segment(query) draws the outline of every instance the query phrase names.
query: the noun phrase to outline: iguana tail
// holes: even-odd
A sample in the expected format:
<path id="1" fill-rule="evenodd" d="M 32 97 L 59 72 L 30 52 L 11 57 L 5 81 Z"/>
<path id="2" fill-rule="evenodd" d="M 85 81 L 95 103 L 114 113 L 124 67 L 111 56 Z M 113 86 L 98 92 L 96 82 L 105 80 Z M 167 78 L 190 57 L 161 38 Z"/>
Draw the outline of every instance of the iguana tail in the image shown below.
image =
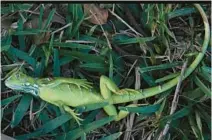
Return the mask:
<path id="1" fill-rule="evenodd" d="M 172 88 L 177 85 L 178 81 L 181 76 L 180 74 L 179 76 L 162 85 L 146 89 L 140 90 L 136 90 L 129 92 L 125 94 L 118 95 L 114 95 L 112 96 L 113 104 L 123 103 L 146 98 L 159 94 Z M 204 11 L 199 4 L 195 4 L 193 5 L 197 8 L 201 15 L 204 23 L 205 31 L 204 41 L 202 47 L 202 49 L 197 56 L 190 66 L 186 69 L 182 79 L 183 80 L 189 76 L 195 69 L 201 61 L 202 60 L 207 49 L 210 37 L 210 33 L 209 24 L 207 17 Z M 124 88 L 123 90 L 125 90 Z"/>

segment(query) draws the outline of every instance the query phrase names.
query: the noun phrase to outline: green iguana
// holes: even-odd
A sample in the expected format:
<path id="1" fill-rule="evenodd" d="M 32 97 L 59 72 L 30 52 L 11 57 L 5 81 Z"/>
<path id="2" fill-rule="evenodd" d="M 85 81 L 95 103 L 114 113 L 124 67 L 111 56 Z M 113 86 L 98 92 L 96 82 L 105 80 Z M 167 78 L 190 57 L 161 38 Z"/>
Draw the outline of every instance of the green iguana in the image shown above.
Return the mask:
<path id="1" fill-rule="evenodd" d="M 74 107 L 96 103 L 101 103 L 106 101 L 110 104 L 103 108 L 108 115 L 112 115 L 116 116 L 116 121 L 117 121 L 127 116 L 128 112 L 126 111 L 120 111 L 118 114 L 114 104 L 124 103 L 136 100 L 138 100 L 153 96 L 163 92 L 175 86 L 178 82 L 179 76 L 162 85 L 146 89 L 141 90 L 127 89 L 119 89 L 112 80 L 105 76 L 101 76 L 100 81 L 100 93 L 96 92 L 88 81 L 81 79 L 64 78 L 58 77 L 52 79 L 48 78 L 37 79 L 26 75 L 20 71 L 16 71 L 9 76 L 5 81 L 6 86 L 14 90 L 21 91 L 32 94 L 39 97 L 47 102 L 48 102 L 62 108 L 67 112 L 71 114 L 76 120 L 79 124 L 81 119 L 78 116 L 69 106 Z M 196 58 L 190 66 L 186 70 L 183 79 L 189 76 L 201 61 L 206 51 L 209 42 L 210 32 L 207 18 L 204 12 L 201 7 L 197 4 L 195 5 L 200 12 L 204 22 L 205 28 L 205 38 L 203 44 L 202 51 L 198 54 Z M 136 106 L 134 103 L 128 106 Z"/>

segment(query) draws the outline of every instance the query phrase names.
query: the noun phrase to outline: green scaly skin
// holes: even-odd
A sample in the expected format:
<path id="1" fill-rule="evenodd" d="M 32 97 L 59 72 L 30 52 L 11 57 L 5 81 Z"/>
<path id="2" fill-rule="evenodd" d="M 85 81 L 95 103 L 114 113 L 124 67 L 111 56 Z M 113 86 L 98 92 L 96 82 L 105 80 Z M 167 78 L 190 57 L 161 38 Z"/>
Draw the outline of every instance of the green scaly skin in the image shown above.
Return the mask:
<path id="1" fill-rule="evenodd" d="M 128 115 L 128 111 L 120 111 L 118 114 L 114 104 L 124 103 L 136 100 L 147 98 L 161 93 L 168 90 L 173 87 L 177 85 L 179 76 L 162 85 L 146 89 L 141 90 L 127 89 L 119 89 L 112 80 L 105 76 L 101 76 L 100 81 L 100 93 L 96 92 L 88 81 L 82 79 L 62 78 L 58 77 L 53 79 L 46 78 L 40 79 L 35 79 L 31 77 L 26 75 L 19 71 L 15 71 L 17 72 L 12 73 L 9 78 L 5 81 L 6 86 L 14 90 L 20 91 L 33 94 L 33 95 L 38 96 L 42 99 L 63 109 L 72 115 L 76 120 L 79 125 L 81 120 L 78 116 L 79 114 L 74 113 L 74 110 L 70 109 L 69 106 L 74 107 L 80 106 L 84 106 L 95 103 L 101 103 L 106 101 L 110 104 L 103 108 L 108 115 L 112 116 L 112 115 L 116 116 L 116 121 L 120 120 Z M 205 28 L 205 36 L 203 44 L 202 51 L 198 54 L 196 58 L 191 65 L 187 68 L 183 77 L 183 80 L 191 74 L 198 65 L 202 59 L 206 51 L 209 42 L 210 34 L 209 26 L 207 18 L 204 12 L 199 4 L 195 4 L 195 6 L 199 11 L 203 19 L 204 24 Z M 135 104 L 131 104 L 132 107 L 136 106 Z"/>

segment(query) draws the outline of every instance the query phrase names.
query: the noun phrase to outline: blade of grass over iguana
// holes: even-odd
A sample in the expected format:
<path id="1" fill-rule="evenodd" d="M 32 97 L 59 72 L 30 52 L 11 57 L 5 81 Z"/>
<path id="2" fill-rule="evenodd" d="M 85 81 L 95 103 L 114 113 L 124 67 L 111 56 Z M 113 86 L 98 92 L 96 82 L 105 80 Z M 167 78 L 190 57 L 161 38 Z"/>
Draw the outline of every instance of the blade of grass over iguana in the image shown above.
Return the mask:
<path id="1" fill-rule="evenodd" d="M 119 107 L 119 110 L 122 110 L 130 112 L 137 113 L 146 114 L 153 113 L 159 110 L 160 106 L 160 104 L 156 104 L 154 105 L 145 106 L 139 107 Z"/>
<path id="2" fill-rule="evenodd" d="M 106 102 L 103 102 L 101 103 L 97 103 L 85 105 L 76 107 L 76 110 L 81 113 L 82 112 L 87 112 L 92 110 L 96 110 L 97 109 L 102 108 L 110 103 Z"/>

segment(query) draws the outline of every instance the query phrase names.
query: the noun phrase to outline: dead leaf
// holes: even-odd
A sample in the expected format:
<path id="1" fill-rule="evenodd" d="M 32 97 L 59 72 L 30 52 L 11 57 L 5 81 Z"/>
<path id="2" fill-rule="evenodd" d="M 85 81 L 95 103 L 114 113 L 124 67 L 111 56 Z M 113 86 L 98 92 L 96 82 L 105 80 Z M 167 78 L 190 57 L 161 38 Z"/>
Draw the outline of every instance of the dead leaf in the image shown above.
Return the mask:
<path id="1" fill-rule="evenodd" d="M 50 33 L 48 32 L 43 32 L 35 35 L 31 35 L 27 36 L 29 40 L 31 40 L 32 43 L 38 45 L 44 43 L 48 41 L 50 37 Z M 39 17 L 34 17 L 33 19 L 24 23 L 25 30 L 26 29 L 38 29 L 39 27 L 38 28 L 39 24 Z M 43 29 L 45 25 L 47 20 L 45 19 L 44 18 L 42 23 L 41 27 L 42 25 L 41 29 Z"/>
<path id="2" fill-rule="evenodd" d="M 92 23 L 94 24 L 101 25 L 106 23 L 108 18 L 108 10 L 101 8 L 93 4 L 84 4 L 84 13 L 91 18 L 87 19 Z"/>

